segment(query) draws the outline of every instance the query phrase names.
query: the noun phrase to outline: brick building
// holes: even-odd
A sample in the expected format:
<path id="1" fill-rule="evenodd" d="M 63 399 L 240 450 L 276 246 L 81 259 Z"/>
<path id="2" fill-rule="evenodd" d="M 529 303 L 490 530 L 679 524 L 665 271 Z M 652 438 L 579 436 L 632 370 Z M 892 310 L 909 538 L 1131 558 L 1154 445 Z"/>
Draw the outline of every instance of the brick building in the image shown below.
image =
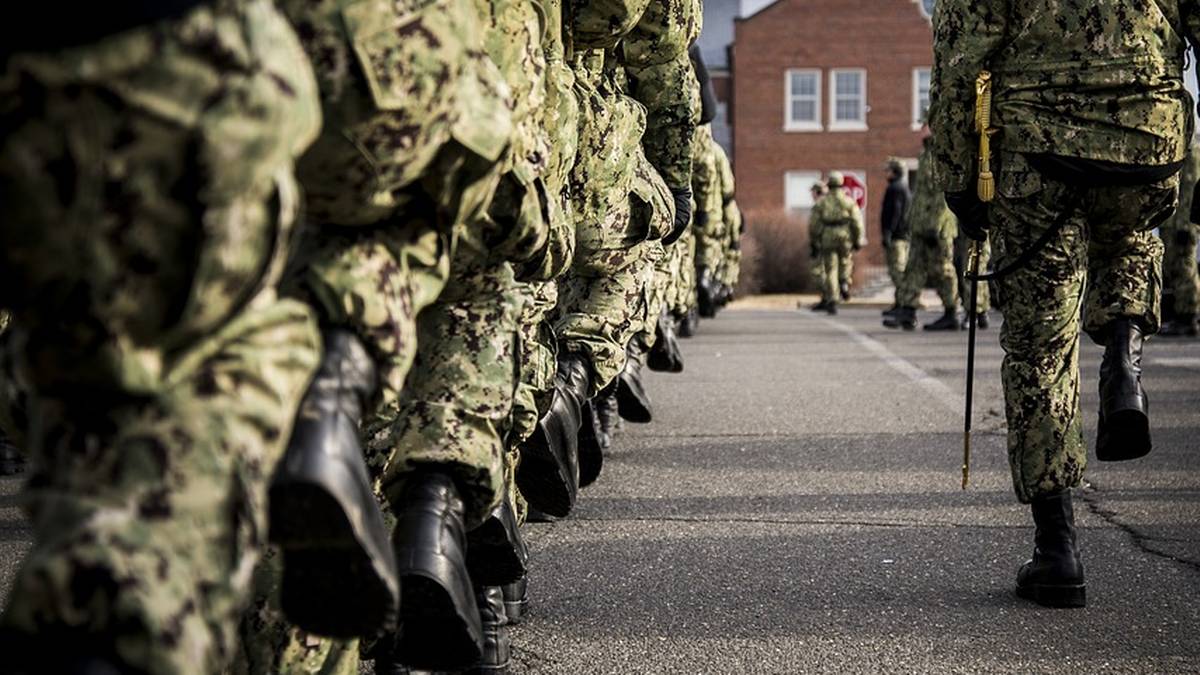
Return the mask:
<path id="1" fill-rule="evenodd" d="M 829 171 L 838 170 L 864 178 L 868 188 L 865 222 L 869 242 L 867 260 L 881 262 L 879 211 L 886 180 L 883 164 L 889 156 L 903 157 L 914 165 L 923 137 L 921 119 L 928 102 L 929 73 L 932 62 L 932 33 L 928 12 L 933 0 L 778 0 L 773 3 L 751 0 L 742 3 L 731 50 L 731 95 L 728 108 L 739 202 L 747 213 L 784 214 L 802 226 L 810 206 L 809 185 Z"/>

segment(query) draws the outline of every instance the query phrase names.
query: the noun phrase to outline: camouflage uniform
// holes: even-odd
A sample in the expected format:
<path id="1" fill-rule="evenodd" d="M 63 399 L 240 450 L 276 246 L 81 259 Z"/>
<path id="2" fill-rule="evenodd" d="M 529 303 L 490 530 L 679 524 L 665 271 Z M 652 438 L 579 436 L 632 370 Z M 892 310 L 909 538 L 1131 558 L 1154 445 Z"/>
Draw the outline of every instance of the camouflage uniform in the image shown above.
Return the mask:
<path id="1" fill-rule="evenodd" d="M 724 218 L 724 209 L 720 167 L 716 156 L 717 152 L 709 124 L 698 128 L 693 144 L 693 164 L 692 187 L 695 204 L 692 229 L 695 237 L 695 264 L 697 269 L 705 268 L 715 276 L 724 264 L 726 243 L 728 239 Z"/>
<path id="2" fill-rule="evenodd" d="M 999 281 L 1005 321 L 1001 335 L 1010 463 L 1017 497 L 1025 503 L 1078 486 L 1087 461 L 1079 406 L 1079 328 L 1101 343 L 1110 321 L 1129 316 L 1148 334 L 1158 331 L 1161 244 L 1150 232 L 1175 205 L 1178 180 L 1169 167 L 1183 160 L 1192 126 L 1191 100 L 1183 85 L 1184 45 L 1175 3 L 1159 4 L 1154 12 L 1124 0 L 992 1 L 971 3 L 938 3 L 934 18 L 936 63 L 931 84 L 934 175 L 939 187 L 956 193 L 974 188 L 977 137 L 974 132 L 975 78 L 985 68 L 994 75 L 993 123 L 1001 130 L 995 137 L 996 198 L 989 210 L 998 265 L 1021 255 L 1056 219 L 1064 221 L 1061 230 L 1027 265 Z M 1161 179 L 1143 185 L 1084 187 L 1045 175 L 1031 165 L 1029 156 L 1038 152 L 1129 167 L 1167 167 Z M 1189 11 L 1188 32 L 1196 35 L 1197 17 Z"/>
<path id="3" fill-rule="evenodd" d="M 1178 207 L 1174 215 L 1160 226 L 1160 236 L 1164 244 L 1163 275 L 1164 288 L 1173 291 L 1173 308 L 1176 315 L 1200 315 L 1200 277 L 1198 273 L 1196 256 L 1198 240 L 1198 225 L 1191 222 L 1192 188 L 1200 178 L 1200 155 L 1194 143 L 1189 148 L 1180 179 L 1181 192 Z"/>
<path id="4" fill-rule="evenodd" d="M 7 646 L 22 645 L 43 665 L 63 650 L 101 655 L 127 670 L 150 673 L 219 672 L 237 647 L 234 632 L 266 534 L 265 484 L 290 432 L 293 416 L 318 357 L 317 328 L 306 306 L 276 297 L 299 194 L 291 172 L 294 159 L 315 136 L 320 118 L 313 75 L 289 26 L 266 0 L 224 0 L 200 5 L 183 16 L 118 33 L 85 46 L 9 57 L 0 87 L 0 122 L 6 130 L 0 149 L 0 303 L 15 313 L 9 352 L 32 391 L 28 445 L 35 462 L 24 496 L 36 539 L 18 575 L 2 621 Z M 9 650 L 8 665 L 23 654 Z"/>
<path id="5" fill-rule="evenodd" d="M 743 225 L 742 215 L 735 199 L 735 182 L 731 164 L 723 149 L 714 140 L 713 151 L 720 180 L 720 189 L 722 200 L 722 215 L 726 237 L 723 243 L 724 260 L 720 270 L 719 281 L 729 287 L 736 286 L 740 275 L 741 257 L 741 249 L 740 242 Z"/>
<path id="6" fill-rule="evenodd" d="M 815 236 L 820 258 L 819 264 L 822 300 L 835 303 L 840 300 L 839 287 L 842 281 L 849 278 L 849 265 L 854 249 L 864 237 L 861 210 L 843 188 L 831 186 L 830 192 L 813 207 L 810 217 L 810 236 Z"/>
<path id="7" fill-rule="evenodd" d="M 896 291 L 897 306 L 915 308 L 919 306 L 921 289 L 928 285 L 936 290 L 946 310 L 953 311 L 957 308 L 958 290 L 957 274 L 953 262 L 957 226 L 956 219 L 946 206 L 941 190 L 930 178 L 930 162 L 927 151 L 920 157 L 917 185 L 907 216 L 910 235 L 909 259 Z"/>
<path id="8" fill-rule="evenodd" d="M 563 350 L 586 354 L 593 369 L 590 394 L 596 394 L 617 376 L 624 364 L 626 346 L 646 320 L 645 288 L 652 247 L 648 242 L 665 234 L 651 231 L 654 218 L 629 218 L 632 201 L 645 209 L 654 195 L 644 189 L 652 184 L 637 179 L 642 148 L 649 163 L 671 189 L 690 186 L 692 141 L 699 105 L 695 99 L 698 86 L 686 49 L 699 32 L 699 11 L 695 0 L 612 0 L 597 3 L 572 2 L 570 14 L 575 57 L 573 64 L 581 112 L 578 160 L 570 177 L 576 217 L 576 254 L 570 271 L 560 282 L 555 331 Z"/>

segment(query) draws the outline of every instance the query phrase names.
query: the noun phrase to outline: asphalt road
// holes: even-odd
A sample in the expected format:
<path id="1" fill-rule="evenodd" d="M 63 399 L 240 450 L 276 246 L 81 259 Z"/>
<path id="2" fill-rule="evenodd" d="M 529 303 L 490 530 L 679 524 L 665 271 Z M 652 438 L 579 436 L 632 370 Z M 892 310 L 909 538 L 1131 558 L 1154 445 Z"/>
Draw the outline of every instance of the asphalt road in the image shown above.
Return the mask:
<path id="1" fill-rule="evenodd" d="M 624 427 L 596 485 L 586 490 L 572 519 L 526 528 L 533 553 L 531 616 L 513 631 L 516 673 L 562 673 L 1105 672 L 1200 673 L 1200 342 L 1153 341 L 1147 349 L 1145 382 L 1152 398 L 1156 449 L 1147 459 L 1116 465 L 1093 462 L 1077 510 L 1089 583 L 1088 609 L 1047 611 L 1013 597 L 1014 571 L 1032 550 L 1029 514 L 1012 496 L 1006 458 L 996 328 L 980 334 L 973 485 L 959 490 L 965 334 L 902 333 L 881 328 L 877 309 L 849 309 L 833 319 L 798 311 L 726 311 L 684 344 L 685 373 L 650 376 L 655 422 Z M 0 593 L 5 593 L 30 535 L 16 507 L 16 480 L 0 479 Z M 1084 351 L 1084 404 L 1088 438 L 1094 437 L 1098 349 L 1088 343 Z"/>
<path id="2" fill-rule="evenodd" d="M 626 425 L 597 485 L 586 490 L 572 519 L 527 527 L 533 553 L 531 617 L 514 631 L 518 673 L 1117 672 L 1200 673 L 1200 342 L 1153 341 L 1148 348 L 1145 381 L 1152 398 L 1156 449 L 1147 459 L 1120 464 L 1092 462 L 1078 511 L 1090 602 L 1084 610 L 1047 610 L 1018 600 L 1012 590 L 1016 569 L 1032 550 L 1029 511 L 1013 498 L 1006 458 L 997 329 L 981 333 L 977 378 L 973 484 L 965 493 L 959 487 L 966 334 L 897 333 L 880 327 L 878 310 L 852 309 L 830 319 L 799 311 L 727 311 L 684 344 L 685 373 L 650 377 L 655 419 L 649 426 Z M 1094 437 L 1098 348 L 1084 348 L 1084 404 L 1088 438 Z"/>

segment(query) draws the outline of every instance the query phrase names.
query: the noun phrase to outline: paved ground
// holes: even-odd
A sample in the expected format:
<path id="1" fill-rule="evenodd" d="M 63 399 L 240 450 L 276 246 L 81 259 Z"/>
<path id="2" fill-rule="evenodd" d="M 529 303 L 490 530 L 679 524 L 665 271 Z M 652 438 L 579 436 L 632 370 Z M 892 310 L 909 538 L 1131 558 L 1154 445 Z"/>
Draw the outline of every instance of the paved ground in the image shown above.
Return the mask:
<path id="1" fill-rule="evenodd" d="M 832 320 L 797 311 L 727 311 L 685 344 L 686 372 L 650 379 L 657 420 L 647 427 L 626 426 L 598 484 L 585 492 L 575 518 L 528 528 L 535 559 L 532 617 L 515 631 L 519 673 L 1057 672 L 1200 672 L 1200 342 L 1152 342 L 1145 380 L 1153 397 L 1156 450 L 1149 458 L 1121 465 L 1093 463 L 1079 512 L 1091 600 L 1086 610 L 1053 611 L 1031 606 L 1011 594 L 1015 570 L 1031 551 L 1028 511 L 1013 500 L 1005 456 L 996 329 L 981 334 L 973 487 L 958 489 L 965 334 L 894 333 L 879 326 L 878 311 L 850 308 Z M 1084 402 L 1089 438 L 1094 435 L 1096 348 L 1085 348 Z"/>
<path id="2" fill-rule="evenodd" d="M 1121 465 L 1093 464 L 1079 510 L 1091 601 L 1087 610 L 1046 611 L 1013 598 L 1011 587 L 1016 568 L 1031 550 L 1027 511 L 1013 500 L 1006 467 L 995 328 L 981 335 L 973 487 L 958 490 L 965 335 L 902 333 L 880 328 L 877 309 L 851 308 L 831 319 L 795 311 L 728 310 L 684 344 L 687 372 L 649 380 L 657 418 L 651 426 L 626 426 L 598 484 L 587 490 L 573 519 L 527 528 L 534 560 L 531 617 L 514 632 L 517 673 L 1126 672 L 1200 672 L 1200 343 L 1157 340 L 1148 348 L 1146 381 L 1153 400 L 1156 449 L 1149 458 Z M 15 480 L 0 480 L 0 594 L 4 593 L 29 535 L 15 507 Z M 1095 372 L 1100 350 L 1085 347 L 1084 403 L 1089 439 L 1094 434 Z"/>

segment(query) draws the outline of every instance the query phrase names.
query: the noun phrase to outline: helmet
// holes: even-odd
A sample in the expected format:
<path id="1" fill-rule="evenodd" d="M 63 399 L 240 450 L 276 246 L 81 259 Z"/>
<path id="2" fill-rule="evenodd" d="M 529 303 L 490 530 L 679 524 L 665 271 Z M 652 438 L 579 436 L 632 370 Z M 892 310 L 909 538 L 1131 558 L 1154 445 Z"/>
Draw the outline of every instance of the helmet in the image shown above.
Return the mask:
<path id="1" fill-rule="evenodd" d="M 826 182 L 830 188 L 842 187 L 844 184 L 844 177 L 842 173 L 838 171 L 831 171 L 827 176 Z"/>

